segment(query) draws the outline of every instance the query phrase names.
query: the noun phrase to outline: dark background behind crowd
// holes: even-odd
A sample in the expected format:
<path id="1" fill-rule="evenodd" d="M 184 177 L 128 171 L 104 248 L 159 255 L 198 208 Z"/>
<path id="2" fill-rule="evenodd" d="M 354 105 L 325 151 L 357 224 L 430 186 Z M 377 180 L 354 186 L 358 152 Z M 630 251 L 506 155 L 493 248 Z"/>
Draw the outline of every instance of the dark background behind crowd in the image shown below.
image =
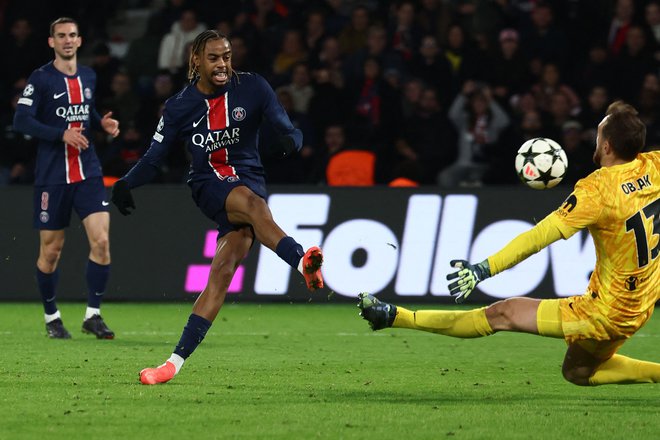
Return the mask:
<path id="1" fill-rule="evenodd" d="M 31 184 L 36 141 L 12 131 L 13 112 L 30 72 L 54 58 L 47 42 L 49 21 L 64 15 L 78 19 L 83 42 L 78 61 L 92 66 L 98 75 L 97 108 L 101 114 L 110 110 L 121 123 L 121 135 L 114 140 L 95 133 L 96 148 L 107 176 L 121 176 L 142 156 L 149 144 L 165 100 L 185 85 L 190 42 L 204 29 L 215 28 L 231 37 L 234 70 L 259 72 L 271 83 L 294 125 L 304 132 L 304 145 L 300 153 L 281 160 L 269 155 L 268 140 L 273 138 L 269 126 L 262 127 L 262 155 L 270 183 L 436 185 L 444 188 L 516 183 L 513 167 L 516 150 L 527 139 L 542 136 L 557 140 L 570 158 L 566 180 L 572 183 L 594 170 L 591 158 L 595 142 L 595 130 L 609 103 L 620 98 L 636 106 L 648 128 L 647 148 L 660 144 L 660 0 L 420 0 L 414 1 L 282 0 L 205 1 L 201 0 L 59 0 L 0 0 L 1 104 L 0 184 Z M 172 149 L 158 176 L 158 182 L 182 182 L 187 174 L 187 155 L 182 145 Z"/>

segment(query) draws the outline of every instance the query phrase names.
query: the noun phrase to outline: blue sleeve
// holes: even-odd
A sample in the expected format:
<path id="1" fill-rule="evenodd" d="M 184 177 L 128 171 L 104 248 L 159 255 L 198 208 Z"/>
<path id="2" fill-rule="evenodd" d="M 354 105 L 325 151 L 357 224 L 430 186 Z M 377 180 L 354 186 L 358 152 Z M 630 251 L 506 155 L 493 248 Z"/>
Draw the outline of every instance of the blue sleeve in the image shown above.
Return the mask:
<path id="1" fill-rule="evenodd" d="M 263 112 L 265 117 L 279 136 L 290 136 L 294 141 L 296 150 L 301 151 L 303 138 L 301 131 L 293 126 L 283 107 L 279 102 L 275 93 L 269 84 L 261 76 L 257 76 L 257 84 L 264 96 L 264 105 Z"/>
<path id="2" fill-rule="evenodd" d="M 37 118 L 37 111 L 43 94 L 48 88 L 42 81 L 39 71 L 34 71 L 28 79 L 28 83 L 18 101 L 12 127 L 18 132 L 40 139 L 53 142 L 57 141 L 61 141 L 65 130 L 63 128 L 55 127 L 40 122 Z"/>
<path id="3" fill-rule="evenodd" d="M 167 153 L 173 142 L 177 139 L 178 133 L 178 126 L 175 122 L 175 118 L 171 116 L 171 111 L 167 105 L 165 109 L 152 138 L 150 146 L 146 153 L 122 179 L 128 182 L 130 188 L 134 188 L 150 182 L 158 173 L 160 163 Z"/>

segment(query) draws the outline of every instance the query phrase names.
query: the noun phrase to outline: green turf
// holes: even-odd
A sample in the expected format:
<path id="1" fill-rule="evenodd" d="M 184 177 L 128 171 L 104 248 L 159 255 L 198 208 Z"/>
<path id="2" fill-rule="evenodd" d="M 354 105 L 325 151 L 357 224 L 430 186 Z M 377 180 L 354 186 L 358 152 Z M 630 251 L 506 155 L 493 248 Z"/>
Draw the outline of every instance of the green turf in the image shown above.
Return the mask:
<path id="1" fill-rule="evenodd" d="M 329 438 L 382 439 L 619 439 L 660 439 L 660 385 L 578 387 L 563 381 L 559 371 L 565 347 L 563 341 L 518 334 L 501 334 L 474 340 L 460 340 L 426 333 L 401 330 L 370 331 L 353 305 L 267 305 L 227 304 L 205 340 L 172 383 L 147 387 L 138 383 L 139 369 L 162 363 L 170 354 L 190 311 L 190 304 L 164 305 L 109 304 L 103 308 L 106 320 L 118 335 L 114 341 L 99 341 L 78 331 L 84 304 L 64 304 L 61 308 L 65 323 L 75 338 L 66 342 L 46 339 L 39 304 L 1 304 L 0 309 L 0 340 L 2 344 L 0 368 L 0 439 L 170 439 L 238 438 L 289 439 Z M 621 349 L 623 354 L 660 362 L 660 318 L 655 318 Z"/>

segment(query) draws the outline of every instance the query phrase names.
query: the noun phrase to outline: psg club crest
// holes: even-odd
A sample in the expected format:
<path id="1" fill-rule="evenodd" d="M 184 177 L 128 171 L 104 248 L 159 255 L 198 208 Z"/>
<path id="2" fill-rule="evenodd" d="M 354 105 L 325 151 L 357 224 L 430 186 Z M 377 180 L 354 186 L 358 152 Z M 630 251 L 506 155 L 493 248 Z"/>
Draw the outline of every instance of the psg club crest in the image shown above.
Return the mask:
<path id="1" fill-rule="evenodd" d="M 90 99 L 92 98 L 92 93 L 90 89 L 89 88 L 85 88 L 84 90 L 84 94 L 85 98 L 89 100 Z"/>
<path id="2" fill-rule="evenodd" d="M 246 116 L 246 112 L 244 108 L 240 107 L 237 107 L 232 110 L 232 118 L 236 121 L 242 121 Z"/>
<path id="3" fill-rule="evenodd" d="M 27 84 L 23 92 L 23 96 L 30 96 L 33 94 L 34 90 L 34 88 L 32 84 Z"/>
<path id="4" fill-rule="evenodd" d="M 49 215 L 47 212 L 43 211 L 40 214 L 40 221 L 43 223 L 47 223 L 49 220 Z"/>

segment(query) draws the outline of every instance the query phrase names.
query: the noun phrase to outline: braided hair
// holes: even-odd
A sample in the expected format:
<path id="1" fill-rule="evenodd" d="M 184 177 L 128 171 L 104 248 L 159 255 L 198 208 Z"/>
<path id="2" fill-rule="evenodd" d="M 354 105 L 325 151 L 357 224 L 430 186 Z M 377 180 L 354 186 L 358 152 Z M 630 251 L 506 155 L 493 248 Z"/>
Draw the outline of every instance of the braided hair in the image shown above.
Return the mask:
<path id="1" fill-rule="evenodd" d="M 193 81 L 200 76 L 198 69 L 194 62 L 193 57 L 197 56 L 201 57 L 203 51 L 208 41 L 223 39 L 230 41 L 228 37 L 219 31 L 213 30 L 207 30 L 202 32 L 194 39 L 190 53 L 188 67 L 188 73 L 187 77 L 189 81 Z M 231 77 L 232 73 L 230 69 L 227 74 Z"/>

